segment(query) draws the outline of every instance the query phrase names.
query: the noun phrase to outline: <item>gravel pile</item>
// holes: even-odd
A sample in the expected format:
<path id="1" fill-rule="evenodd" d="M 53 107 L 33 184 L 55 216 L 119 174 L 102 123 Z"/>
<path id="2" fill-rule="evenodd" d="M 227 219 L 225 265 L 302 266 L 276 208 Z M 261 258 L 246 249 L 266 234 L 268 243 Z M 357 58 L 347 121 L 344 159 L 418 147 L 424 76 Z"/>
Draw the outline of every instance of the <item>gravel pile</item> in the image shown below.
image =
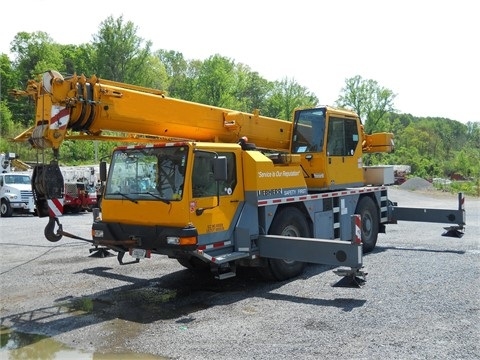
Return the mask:
<path id="1" fill-rule="evenodd" d="M 432 184 L 426 180 L 418 177 L 415 177 L 408 180 L 401 185 L 400 184 L 400 188 L 407 190 L 433 190 L 434 188 Z"/>

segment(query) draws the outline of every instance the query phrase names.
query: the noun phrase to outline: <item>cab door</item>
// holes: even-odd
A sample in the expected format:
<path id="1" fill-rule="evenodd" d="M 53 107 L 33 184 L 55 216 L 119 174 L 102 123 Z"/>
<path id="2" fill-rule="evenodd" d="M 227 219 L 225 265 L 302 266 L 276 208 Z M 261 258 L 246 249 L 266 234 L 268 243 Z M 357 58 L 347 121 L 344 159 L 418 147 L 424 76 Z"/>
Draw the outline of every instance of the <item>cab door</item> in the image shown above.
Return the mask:
<path id="1" fill-rule="evenodd" d="M 229 233 L 233 231 L 233 227 L 238 215 L 238 209 L 244 198 L 243 187 L 243 182 L 238 180 L 238 167 L 241 163 L 238 159 L 240 148 L 235 152 L 219 151 L 215 153 L 211 151 L 201 151 L 195 152 L 193 166 L 192 179 L 190 209 L 192 216 L 192 221 L 198 230 L 199 236 L 199 244 L 203 245 L 207 242 L 212 242 L 227 238 Z M 213 174 L 213 159 L 215 155 L 227 157 L 227 177 L 225 181 L 215 181 Z"/>
<path id="2" fill-rule="evenodd" d="M 327 123 L 328 128 L 326 152 L 327 162 L 327 174 L 328 188 L 332 190 L 355 186 L 363 185 L 363 172 L 362 153 L 359 134 L 359 122 L 355 119 L 336 117 L 329 117 Z"/>

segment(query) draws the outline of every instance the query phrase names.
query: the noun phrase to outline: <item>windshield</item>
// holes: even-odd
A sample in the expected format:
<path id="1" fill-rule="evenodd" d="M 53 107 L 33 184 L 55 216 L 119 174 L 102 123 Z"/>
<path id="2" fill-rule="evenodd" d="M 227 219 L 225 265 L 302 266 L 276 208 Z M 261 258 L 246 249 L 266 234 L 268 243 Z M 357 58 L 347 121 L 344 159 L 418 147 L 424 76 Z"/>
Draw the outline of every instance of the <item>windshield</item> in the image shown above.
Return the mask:
<path id="1" fill-rule="evenodd" d="M 320 109 L 296 110 L 294 122 L 293 146 L 292 151 L 293 153 L 316 152 L 323 152 L 325 125 L 325 109 L 319 108 Z"/>
<path id="2" fill-rule="evenodd" d="M 105 193 L 105 197 L 110 199 L 117 198 L 127 199 L 133 201 L 140 200 L 162 200 L 169 201 L 182 199 L 185 174 L 185 167 L 188 149 L 185 145 L 175 147 L 161 147 L 128 149 L 116 150 L 113 154 Z"/>
<path id="3" fill-rule="evenodd" d="M 27 175 L 6 175 L 5 178 L 5 183 L 8 184 L 31 184 L 31 181 L 29 176 Z"/>

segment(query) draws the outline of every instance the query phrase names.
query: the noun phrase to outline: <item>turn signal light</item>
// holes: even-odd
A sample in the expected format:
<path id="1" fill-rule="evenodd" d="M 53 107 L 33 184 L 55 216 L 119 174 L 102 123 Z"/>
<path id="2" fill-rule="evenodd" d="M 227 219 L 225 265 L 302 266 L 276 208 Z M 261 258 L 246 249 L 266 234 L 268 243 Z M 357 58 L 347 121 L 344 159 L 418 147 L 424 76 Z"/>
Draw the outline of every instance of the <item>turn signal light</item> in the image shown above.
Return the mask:
<path id="1" fill-rule="evenodd" d="M 195 237 L 167 237 L 167 244 L 172 245 L 196 245 L 197 243 L 197 238 Z"/>
<path id="2" fill-rule="evenodd" d="M 197 243 L 197 238 L 195 237 L 181 237 L 180 240 L 180 245 L 196 245 Z"/>

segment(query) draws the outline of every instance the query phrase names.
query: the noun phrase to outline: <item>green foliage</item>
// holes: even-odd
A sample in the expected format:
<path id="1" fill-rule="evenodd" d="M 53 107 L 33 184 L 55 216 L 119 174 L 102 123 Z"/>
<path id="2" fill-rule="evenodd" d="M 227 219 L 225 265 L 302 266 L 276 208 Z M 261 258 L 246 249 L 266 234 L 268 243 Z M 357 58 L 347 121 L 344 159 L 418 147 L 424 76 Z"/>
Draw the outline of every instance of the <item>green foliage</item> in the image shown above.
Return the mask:
<path id="1" fill-rule="evenodd" d="M 476 178 L 478 179 L 467 181 L 453 181 L 449 183 L 441 183 L 443 182 L 434 183 L 434 187 L 439 190 L 447 192 L 454 194 L 461 192 L 467 195 L 476 196 L 480 196 L 480 178 Z"/>
<path id="2" fill-rule="evenodd" d="M 0 120 L 1 118 L 0 127 L 0 138 L 4 138 L 11 135 L 14 127 L 14 123 L 12 119 L 12 115 L 10 110 L 8 108 L 6 102 L 2 101 L 0 103 Z"/>
<path id="3" fill-rule="evenodd" d="M 88 313 L 91 313 L 94 309 L 94 303 L 92 299 L 87 297 L 81 297 L 73 300 L 71 303 L 66 305 L 67 307 L 72 309 L 73 310 L 80 311 Z"/>
<path id="4" fill-rule="evenodd" d="M 6 54 L 1 54 L 0 57 L 0 101 L 5 101 L 8 97 L 8 91 L 16 86 L 15 85 L 17 76 L 17 72 L 15 72 L 10 60 Z"/>
<path id="5" fill-rule="evenodd" d="M 386 114 L 394 111 L 393 103 L 396 96 L 392 91 L 379 85 L 376 80 L 364 79 L 358 75 L 351 78 L 346 79 L 344 88 L 342 88 L 341 93 L 336 102 L 337 106 L 354 110 L 365 124 L 365 131 L 369 133 L 382 131 L 386 131 L 380 127 L 381 121 Z"/>
<path id="6" fill-rule="evenodd" d="M 194 101 L 210 105 L 218 106 L 233 109 L 238 108 L 238 101 L 234 96 L 236 84 L 235 62 L 234 61 L 219 55 L 214 55 L 204 61 L 200 69 L 198 78 L 196 80 L 197 89 Z"/>
<path id="7" fill-rule="evenodd" d="M 395 135 L 395 152 L 391 154 L 382 154 L 381 158 L 377 154 L 369 155 L 368 159 L 373 164 L 403 164 L 411 166 L 412 175 L 427 178 L 432 178 L 436 177 L 449 178 L 455 175 L 473 179 L 480 179 L 480 146 L 478 130 L 480 123 L 462 124 L 456 121 L 442 118 L 421 118 L 390 113 L 387 117 L 391 125 L 390 129 Z"/>
<path id="8" fill-rule="evenodd" d="M 111 16 L 100 24 L 99 32 L 93 36 L 93 45 L 96 50 L 96 74 L 100 77 L 111 80 L 139 85 L 146 85 L 146 76 L 152 73 L 152 69 L 149 69 L 149 65 L 151 41 L 145 41 L 136 35 L 137 31 L 137 27 L 130 21 L 124 23 L 123 16 L 115 19 Z"/>
<path id="9" fill-rule="evenodd" d="M 167 82 L 164 89 L 168 90 L 168 95 L 171 97 L 181 97 L 186 100 L 191 100 L 193 88 L 189 83 L 193 76 L 189 76 L 189 69 L 192 65 L 184 59 L 183 54 L 174 51 L 158 50 L 154 54 L 158 59 L 160 63 L 164 66 L 167 78 Z"/>
<path id="10" fill-rule="evenodd" d="M 39 31 L 32 33 L 20 32 L 15 37 L 12 43 L 11 50 L 16 56 L 13 63 L 20 75 L 20 80 L 25 84 L 29 79 L 34 78 L 39 74 L 51 69 L 55 69 L 60 72 L 65 71 L 61 50 L 61 46 L 53 42 L 49 35 L 44 32 Z"/>
<path id="11" fill-rule="evenodd" d="M 84 74 L 88 75 L 96 73 L 96 63 L 95 65 L 96 51 L 92 44 L 83 44 L 81 45 L 60 45 L 60 51 L 62 55 L 66 74 Z"/>
<path id="12" fill-rule="evenodd" d="M 301 86 L 291 79 L 285 78 L 283 80 L 274 82 L 270 95 L 266 101 L 266 108 L 265 115 L 276 118 L 287 120 L 291 120 L 295 109 L 303 107 L 314 107 L 318 102 L 318 100 L 314 94 L 308 91 L 305 87 Z"/>

